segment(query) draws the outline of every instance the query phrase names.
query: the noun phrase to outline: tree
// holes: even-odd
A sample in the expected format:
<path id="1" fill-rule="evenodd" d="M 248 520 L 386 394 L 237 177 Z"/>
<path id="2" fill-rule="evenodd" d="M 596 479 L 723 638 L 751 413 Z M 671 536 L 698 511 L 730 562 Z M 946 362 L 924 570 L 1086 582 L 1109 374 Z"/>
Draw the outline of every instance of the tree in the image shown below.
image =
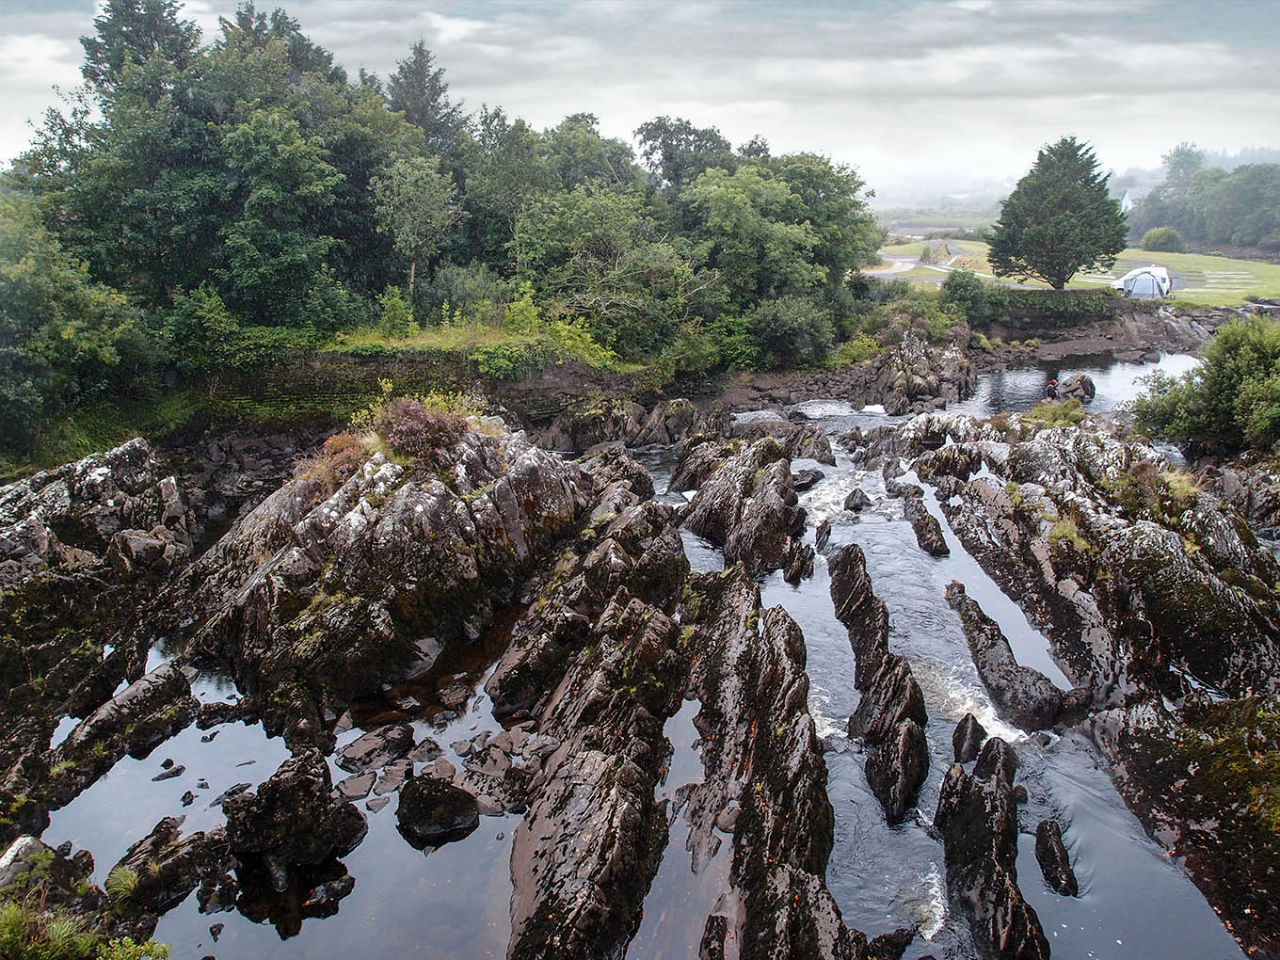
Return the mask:
<path id="1" fill-rule="evenodd" d="M 451 159 L 458 153 L 460 136 L 467 120 L 460 104 L 452 104 L 448 96 L 448 83 L 443 80 L 444 69 L 434 66 L 434 58 L 422 39 L 412 45 L 409 57 L 397 62 L 397 69 L 389 78 L 386 85 L 387 102 L 390 109 L 404 113 L 406 120 L 424 131 L 428 153 Z"/>
<path id="2" fill-rule="evenodd" d="M 1091 148 L 1072 137 L 1066 137 L 1040 150 L 1032 170 L 1020 180 L 1003 205 L 1000 218 L 994 226 L 988 258 L 996 276 L 1019 276 L 1043 280 L 1056 290 L 1061 290 L 1075 273 L 1083 269 L 1109 270 L 1126 242 L 1125 220 L 1117 201 L 1108 195 L 1106 176 L 1100 174 L 1097 160 Z"/>
<path id="3" fill-rule="evenodd" d="M 715 128 L 696 128 L 687 120 L 662 116 L 641 125 L 634 133 L 641 143 L 641 154 L 646 165 L 670 187 L 673 194 L 677 194 L 706 170 L 716 167 L 732 170 L 737 164 L 730 142 Z"/>
<path id="4" fill-rule="evenodd" d="M 143 66 L 155 56 L 178 71 L 186 69 L 195 58 L 199 42 L 199 30 L 191 20 L 178 20 L 177 12 L 180 5 L 174 0 L 108 0 L 102 15 L 94 20 L 97 36 L 80 39 L 86 54 L 82 74 L 97 94 L 106 101 L 111 99 L 130 65 Z"/>
<path id="5" fill-rule="evenodd" d="M 449 228 L 462 216 L 456 188 L 448 177 L 438 171 L 438 161 L 420 157 L 395 161 L 385 175 L 374 178 L 371 183 L 380 231 L 392 235 L 395 251 L 409 260 L 409 296 L 413 297 L 417 261 L 433 255 Z"/>

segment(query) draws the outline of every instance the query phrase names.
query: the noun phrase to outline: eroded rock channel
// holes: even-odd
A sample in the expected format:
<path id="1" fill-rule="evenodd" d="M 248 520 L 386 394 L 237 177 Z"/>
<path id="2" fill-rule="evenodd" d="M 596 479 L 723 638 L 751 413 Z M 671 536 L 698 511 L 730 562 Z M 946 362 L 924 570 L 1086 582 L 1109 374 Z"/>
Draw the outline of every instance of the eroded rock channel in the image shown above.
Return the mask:
<path id="1" fill-rule="evenodd" d="M 419 460 L 369 455 L 341 482 L 317 460 L 229 522 L 210 515 L 192 480 L 141 441 L 0 490 L 6 734 L 0 748 L 4 884 L 47 869 L 55 898 L 121 932 L 171 942 L 174 956 L 337 957 L 368 950 L 448 957 L 1007 957 L 1276 955 L 1275 846 L 1243 800 L 1215 795 L 1195 772 L 1212 766 L 1192 729 L 1225 738 L 1274 707 L 1280 658 L 1275 559 L 1231 505 L 1175 479 L 1161 452 L 1098 423 L 1056 428 L 1016 415 L 996 422 L 937 411 L 902 418 L 812 402 L 776 417 L 701 417 L 684 405 L 628 414 L 616 439 L 654 443 L 643 456 L 606 441 L 575 460 L 544 450 L 496 418 L 473 418 L 454 442 Z M 571 438 L 613 439 L 606 419 L 577 427 Z"/>

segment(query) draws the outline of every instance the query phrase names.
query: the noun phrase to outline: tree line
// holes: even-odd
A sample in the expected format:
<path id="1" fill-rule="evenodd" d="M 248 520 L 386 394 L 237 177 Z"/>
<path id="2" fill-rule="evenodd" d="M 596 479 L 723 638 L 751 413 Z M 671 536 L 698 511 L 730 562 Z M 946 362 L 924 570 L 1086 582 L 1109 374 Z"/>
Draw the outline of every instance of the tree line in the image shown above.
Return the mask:
<path id="1" fill-rule="evenodd" d="M 15 161 L 0 185 L 0 426 L 5 438 L 26 437 L 57 411 L 92 398 L 154 387 L 165 376 L 216 382 L 219 373 L 254 368 L 322 344 L 345 330 L 386 321 L 400 329 L 455 319 L 557 323 L 619 360 L 709 369 L 721 364 L 776 366 L 822 359 L 856 310 L 856 267 L 873 260 L 882 235 L 867 207 L 865 185 L 852 169 L 815 154 L 773 155 L 761 137 L 735 149 L 716 129 L 659 116 L 634 131 L 640 147 L 601 134 L 597 117 L 579 112 L 542 131 L 494 106 L 469 112 L 454 99 L 432 52 L 419 40 L 390 76 L 350 75 L 281 9 L 267 14 L 244 2 L 208 43 L 174 0 L 108 0 L 84 46 L 83 86 L 41 122 L 32 147 Z"/>
<path id="2" fill-rule="evenodd" d="M 1171 227 L 1181 239 L 1194 243 L 1234 245 L 1280 251 L 1280 163 L 1248 163 L 1229 170 L 1207 164 L 1205 154 L 1185 141 L 1163 156 L 1164 179 L 1136 203 L 1129 213 L 1130 233 L 1135 238 L 1143 237 L 1148 231 Z"/>

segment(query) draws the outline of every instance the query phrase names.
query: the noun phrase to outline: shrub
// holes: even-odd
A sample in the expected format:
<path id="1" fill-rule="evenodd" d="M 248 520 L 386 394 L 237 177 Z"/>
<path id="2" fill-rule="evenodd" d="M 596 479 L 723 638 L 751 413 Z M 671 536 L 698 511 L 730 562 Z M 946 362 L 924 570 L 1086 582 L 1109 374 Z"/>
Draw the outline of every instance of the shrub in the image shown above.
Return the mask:
<path id="1" fill-rule="evenodd" d="M 988 319 L 988 308 L 986 286 L 974 273 L 966 270 L 956 270 L 949 273 L 941 286 L 940 293 L 940 301 L 945 306 L 951 306 L 958 310 L 970 323 L 979 323 Z"/>
<path id="2" fill-rule="evenodd" d="M 1231 451 L 1247 446 L 1265 450 L 1280 439 L 1280 321 L 1257 318 L 1221 326 L 1203 350 L 1203 364 L 1176 379 L 1158 373 L 1145 378 L 1146 391 L 1134 404 L 1135 421 L 1142 431 L 1185 445 Z"/>
<path id="3" fill-rule="evenodd" d="M 880 354 L 882 348 L 872 337 L 859 333 L 841 345 L 827 361 L 827 366 L 834 368 L 842 368 L 865 362 Z"/>
<path id="4" fill-rule="evenodd" d="M 373 429 L 394 454 L 418 459 L 437 460 L 443 457 L 445 449 L 455 444 L 466 430 L 466 419 L 455 414 L 429 411 L 416 399 L 400 398 L 386 403 Z"/>
<path id="5" fill-rule="evenodd" d="M 343 432 L 329 437 L 324 444 L 324 454 L 326 474 L 331 486 L 339 486 L 346 482 L 361 467 L 368 455 L 365 444 L 359 438 L 348 432 Z"/>
<path id="6" fill-rule="evenodd" d="M 1186 243 L 1180 233 L 1172 227 L 1163 226 L 1148 230 L 1143 236 L 1140 243 L 1141 249 L 1154 252 L 1169 252 L 1182 253 L 1186 252 Z"/>
<path id="7" fill-rule="evenodd" d="M 751 312 L 749 320 L 750 331 L 764 366 L 775 368 L 805 367 L 821 363 L 831 351 L 834 332 L 829 315 L 821 306 L 806 298 L 788 296 L 761 303 Z"/>
<path id="8" fill-rule="evenodd" d="M 379 327 L 385 336 L 392 338 L 404 338 L 417 332 L 411 305 L 404 298 L 399 288 L 393 286 L 387 288 L 378 299 L 380 311 Z"/>

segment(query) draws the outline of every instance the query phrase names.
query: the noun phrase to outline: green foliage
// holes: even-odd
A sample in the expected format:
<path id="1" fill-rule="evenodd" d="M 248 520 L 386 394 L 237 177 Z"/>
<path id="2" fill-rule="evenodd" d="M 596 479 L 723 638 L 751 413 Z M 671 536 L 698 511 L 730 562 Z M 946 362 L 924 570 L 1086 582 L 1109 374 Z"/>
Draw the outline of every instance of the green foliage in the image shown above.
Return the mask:
<path id="1" fill-rule="evenodd" d="M 155 350 L 147 345 L 141 317 L 125 297 L 91 280 L 86 266 L 69 255 L 55 237 L 41 225 L 35 205 L 29 200 L 0 192 L 0 436 L 3 447 L 33 438 L 34 432 L 54 414 L 78 402 L 95 398 L 113 387 L 119 388 L 134 374 L 144 372 L 153 360 Z"/>
<path id="2" fill-rule="evenodd" d="M 104 885 L 108 896 L 117 904 L 127 903 L 133 895 L 139 881 L 139 876 L 135 870 L 123 865 L 116 865 L 109 873 Z"/>
<path id="3" fill-rule="evenodd" d="M 388 287 L 378 299 L 380 314 L 379 327 L 388 338 L 401 338 L 410 336 L 418 332 L 411 305 L 406 301 L 398 287 Z"/>
<path id="4" fill-rule="evenodd" d="M 833 328 L 829 315 L 811 299 L 788 296 L 761 303 L 750 315 L 748 323 L 750 333 L 761 358 L 770 367 L 803 367 L 821 364 L 830 353 L 833 343 Z"/>
<path id="5" fill-rule="evenodd" d="M 983 323 L 988 317 L 987 286 L 972 272 L 964 270 L 954 270 L 949 273 L 943 282 L 940 292 L 940 302 L 945 306 L 955 307 L 971 324 Z"/>
<path id="6" fill-rule="evenodd" d="M 1141 249 L 1148 251 L 1186 253 L 1186 244 L 1181 234 L 1174 227 L 1163 226 L 1152 228 L 1144 233 L 1140 243 Z"/>
<path id="7" fill-rule="evenodd" d="M 1109 270 L 1126 241 L 1125 221 L 1117 201 L 1107 194 L 1107 176 L 1100 175 L 1094 152 L 1071 137 L 1065 137 L 1041 150 L 1031 171 L 1021 179 L 1002 207 L 1000 219 L 992 229 L 988 259 L 996 276 L 1016 276 L 1040 279 L 1059 291 L 1081 269 Z"/>
<path id="8" fill-rule="evenodd" d="M 1048 539 L 1051 547 L 1059 549 L 1068 545 L 1077 553 L 1081 555 L 1087 555 L 1093 552 L 1093 547 L 1089 540 L 1082 534 L 1077 523 L 1071 519 L 1061 519 L 1054 524 L 1049 532 Z"/>
<path id="9" fill-rule="evenodd" d="M 419 261 L 427 262 L 437 254 L 441 243 L 449 230 L 460 218 L 462 213 L 457 190 L 450 178 L 440 173 L 438 160 L 415 157 L 396 160 L 385 173 L 374 177 L 370 183 L 378 221 L 378 231 L 392 235 L 394 251 L 409 262 L 409 287 L 411 295 L 415 284 L 416 267 Z"/>
<path id="10" fill-rule="evenodd" d="M 149 940 L 141 944 L 137 944 L 129 937 L 111 939 L 103 946 L 98 949 L 97 960 L 167 960 L 170 954 L 170 946 Z"/>
<path id="11" fill-rule="evenodd" d="M 1237 450 L 1247 446 L 1265 450 L 1280 439 L 1280 322 L 1258 318 L 1221 326 L 1202 351 L 1203 363 L 1177 379 L 1156 373 L 1144 379 L 1148 390 L 1134 404 L 1135 421 L 1141 430 L 1176 442 L 1204 449 Z"/>
<path id="12" fill-rule="evenodd" d="M 1023 422 L 1031 425 L 1036 429 L 1077 426 L 1084 421 L 1086 414 L 1079 399 L 1073 397 L 1061 402 L 1053 401 L 1044 401 L 1022 414 Z"/>
<path id="13" fill-rule="evenodd" d="M 866 362 L 881 354 L 881 347 L 873 338 L 863 333 L 859 333 L 849 340 L 841 344 L 827 360 L 827 365 L 833 368 L 841 368 Z"/>

